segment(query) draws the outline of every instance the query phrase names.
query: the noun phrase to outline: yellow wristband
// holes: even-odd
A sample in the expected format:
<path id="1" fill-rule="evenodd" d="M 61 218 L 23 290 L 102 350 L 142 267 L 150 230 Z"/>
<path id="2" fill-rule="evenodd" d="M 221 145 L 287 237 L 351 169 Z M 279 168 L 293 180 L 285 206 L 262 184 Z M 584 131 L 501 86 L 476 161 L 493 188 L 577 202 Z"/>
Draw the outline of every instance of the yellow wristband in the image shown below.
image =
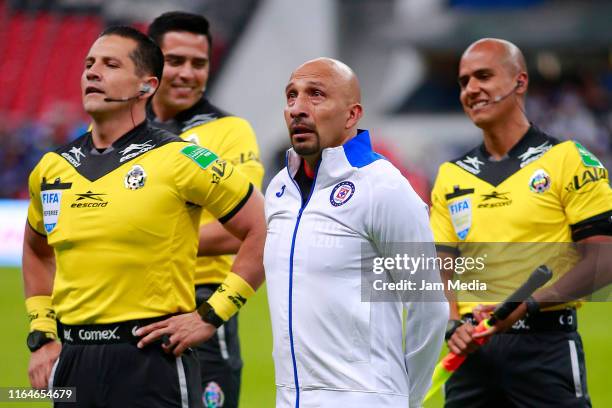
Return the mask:
<path id="1" fill-rule="evenodd" d="M 51 296 L 34 296 L 26 299 L 25 303 L 30 323 L 30 332 L 35 330 L 52 333 L 57 337 L 57 329 L 56 316 L 52 304 Z"/>
<path id="2" fill-rule="evenodd" d="M 208 301 L 209 305 L 214 309 L 215 314 L 225 321 L 229 320 L 246 302 L 255 292 L 253 288 L 242 278 L 237 274 L 230 272 L 224 281 L 218 288 Z"/>

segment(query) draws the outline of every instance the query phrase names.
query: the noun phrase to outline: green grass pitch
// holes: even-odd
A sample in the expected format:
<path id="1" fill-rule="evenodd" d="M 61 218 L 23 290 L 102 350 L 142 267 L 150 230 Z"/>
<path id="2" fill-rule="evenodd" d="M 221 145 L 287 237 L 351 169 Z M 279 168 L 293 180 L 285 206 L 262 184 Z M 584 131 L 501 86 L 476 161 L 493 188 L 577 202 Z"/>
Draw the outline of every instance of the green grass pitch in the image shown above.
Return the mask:
<path id="1" fill-rule="evenodd" d="M 265 290 L 260 290 L 246 305 L 240 316 L 240 327 L 244 365 L 241 401 L 241 408 L 274 408 L 275 389 L 272 356 L 271 328 Z M 28 386 L 27 369 L 29 353 L 25 345 L 25 338 L 27 334 L 27 319 L 25 313 L 21 276 L 17 268 L 0 268 L 0 309 L 5 313 L 2 325 L 3 338 L 0 344 L 0 387 Z M 593 303 L 585 305 L 579 314 L 579 326 L 583 339 L 587 362 L 587 377 L 589 390 L 594 407 L 612 407 L 612 391 L 608 369 L 612 361 L 612 332 L 609 324 L 612 314 L 612 303 L 607 303 Z M 49 403 L 0 403 L 0 407 L 50 407 Z M 425 406 L 431 408 L 442 406 L 442 396 L 439 394 Z"/>

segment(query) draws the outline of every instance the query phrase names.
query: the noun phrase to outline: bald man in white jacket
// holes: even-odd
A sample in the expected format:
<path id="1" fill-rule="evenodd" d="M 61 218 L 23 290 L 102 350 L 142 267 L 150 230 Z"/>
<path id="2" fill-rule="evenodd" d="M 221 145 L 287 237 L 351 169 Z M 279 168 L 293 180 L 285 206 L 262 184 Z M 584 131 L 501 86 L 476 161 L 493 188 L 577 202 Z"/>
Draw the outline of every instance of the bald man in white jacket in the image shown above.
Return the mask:
<path id="1" fill-rule="evenodd" d="M 404 297 L 402 301 L 370 302 L 372 287 L 367 279 L 362 282 L 362 265 L 371 265 L 375 257 L 393 257 L 397 242 L 418 242 L 426 254 L 435 255 L 432 233 L 429 226 L 427 207 L 396 168 L 372 150 L 368 131 L 356 129 L 362 113 L 358 80 L 350 68 L 336 60 L 321 58 L 307 62 L 294 71 L 287 86 L 285 115 L 293 148 L 287 152 L 287 166 L 271 181 L 266 194 L 266 215 L 268 230 L 264 259 L 274 339 L 273 351 L 277 389 L 277 408 L 329 408 L 420 407 L 430 383 L 431 375 L 439 354 L 448 317 L 448 306 L 442 293 L 436 298 L 417 291 Z M 440 283 L 439 271 L 414 271 L 429 282 Z M 406 335 L 402 334 L 403 308 L 406 308 Z"/>

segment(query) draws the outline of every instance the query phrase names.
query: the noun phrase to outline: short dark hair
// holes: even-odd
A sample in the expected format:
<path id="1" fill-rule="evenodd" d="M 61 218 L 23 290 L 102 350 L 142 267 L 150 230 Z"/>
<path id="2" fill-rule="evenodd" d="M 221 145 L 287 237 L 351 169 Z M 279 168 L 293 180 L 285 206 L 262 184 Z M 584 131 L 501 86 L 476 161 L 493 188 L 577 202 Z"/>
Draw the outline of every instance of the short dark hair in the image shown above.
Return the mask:
<path id="1" fill-rule="evenodd" d="M 210 32 L 209 22 L 205 17 L 201 15 L 177 11 L 173 11 L 164 13 L 157 17 L 150 25 L 148 29 L 148 35 L 160 46 L 162 45 L 163 37 L 167 32 L 188 32 L 203 35 L 208 39 L 209 51 L 212 47 L 212 36 Z"/>
<path id="2" fill-rule="evenodd" d="M 151 38 L 133 27 L 125 26 L 112 26 L 105 29 L 99 36 L 100 37 L 111 35 L 116 35 L 125 38 L 133 39 L 137 44 L 136 48 L 129 55 L 136 67 L 136 74 L 140 76 L 147 74 L 152 74 L 161 82 L 164 64 L 164 58 L 160 48 Z"/>

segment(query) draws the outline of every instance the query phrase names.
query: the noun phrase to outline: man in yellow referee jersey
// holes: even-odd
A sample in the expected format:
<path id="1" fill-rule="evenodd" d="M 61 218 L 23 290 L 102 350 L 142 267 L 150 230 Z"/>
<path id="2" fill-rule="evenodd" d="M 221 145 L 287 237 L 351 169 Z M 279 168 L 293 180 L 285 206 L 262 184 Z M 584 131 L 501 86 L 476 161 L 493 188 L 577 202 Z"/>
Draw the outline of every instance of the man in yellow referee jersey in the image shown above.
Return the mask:
<path id="1" fill-rule="evenodd" d="M 164 55 L 165 65 L 161 84 L 147 108 L 147 114 L 152 123 L 179 135 L 183 138 L 211 150 L 232 164 L 257 188 L 261 188 L 264 170 L 259 158 L 259 150 L 254 132 L 246 120 L 223 111 L 209 102 L 204 93 L 209 77 L 212 38 L 207 19 L 203 16 L 181 12 L 168 12 L 157 17 L 149 27 L 148 33 L 159 45 Z M 236 315 L 220 327 L 211 339 L 197 347 L 201 368 L 204 405 L 210 407 L 238 408 L 242 364 L 238 332 L 238 316 Z M 196 291 L 198 304 L 209 298 L 231 270 L 233 256 L 240 243 L 234 236 L 226 231 L 209 211 L 202 212 L 199 251 L 195 274 Z"/>
<path id="2" fill-rule="evenodd" d="M 465 271 L 462 280 L 486 282 L 487 292 L 465 291 L 451 294 L 451 318 L 446 336 L 450 350 L 457 354 L 472 353 L 445 385 L 446 407 L 536 406 L 541 407 L 587 407 L 591 405 L 587 390 L 583 349 L 577 326 L 576 309 L 580 304 L 568 289 L 560 299 L 534 296 L 528 299 L 504 325 L 517 321 L 507 332 L 491 337 L 489 343 L 480 348 L 474 341 L 474 324 L 482 316 L 480 303 L 500 301 L 522 283 L 538 265 L 547 264 L 557 276 L 564 272 L 563 279 L 588 276 L 599 255 L 597 246 L 586 246 L 580 255 L 571 254 L 569 243 L 608 239 L 612 233 L 612 192 L 607 171 L 598 159 L 576 141 L 560 142 L 529 123 L 524 111 L 524 101 L 529 79 L 523 54 L 513 43 L 497 39 L 482 39 L 469 46 L 462 56 L 459 68 L 460 99 L 466 114 L 474 124 L 482 130 L 483 143 L 462 156 L 441 165 L 433 188 L 431 222 L 439 252 L 443 257 L 483 255 L 482 247 L 488 252 L 484 268 Z M 447 281 L 454 278 L 451 271 L 445 271 Z"/>
<path id="3" fill-rule="evenodd" d="M 94 42 L 85 60 L 81 84 L 84 109 L 92 118 L 92 130 L 56 151 L 45 155 L 29 176 L 30 200 L 24 243 L 23 268 L 27 310 L 31 321 L 28 345 L 32 353 L 28 370 L 33 387 L 75 387 L 77 402 L 65 405 L 75 407 L 202 407 L 198 362 L 189 348 L 211 337 L 219 326 L 229 319 L 263 281 L 262 251 L 266 233 L 261 195 L 233 166 L 210 151 L 150 125 L 145 116 L 145 103 L 158 86 L 164 65 L 162 52 L 150 38 L 130 27 L 110 27 Z M 232 269 L 218 291 L 196 311 L 193 274 L 198 244 L 199 221 L 204 207 L 243 242 Z M 59 336 L 62 346 L 55 341 Z"/>

